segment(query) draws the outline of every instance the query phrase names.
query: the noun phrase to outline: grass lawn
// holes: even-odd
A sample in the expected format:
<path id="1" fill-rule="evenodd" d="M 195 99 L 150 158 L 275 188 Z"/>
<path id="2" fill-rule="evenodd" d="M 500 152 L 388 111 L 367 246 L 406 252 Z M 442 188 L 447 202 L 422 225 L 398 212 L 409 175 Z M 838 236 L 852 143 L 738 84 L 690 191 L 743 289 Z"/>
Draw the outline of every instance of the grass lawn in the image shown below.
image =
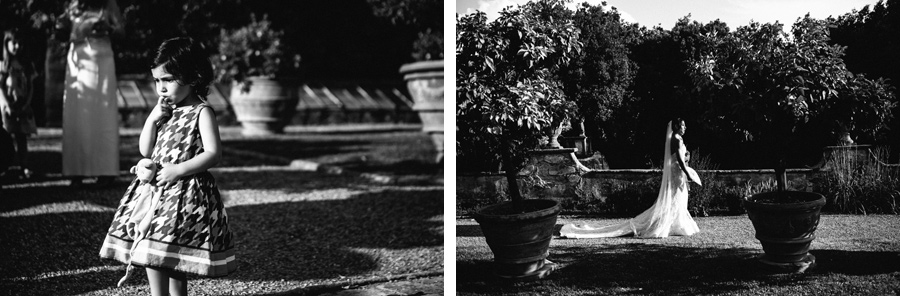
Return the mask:
<path id="1" fill-rule="evenodd" d="M 275 295 L 313 286 L 340 285 L 397 275 L 439 273 L 443 270 L 443 184 L 426 182 L 379 184 L 354 174 L 335 175 L 291 169 L 288 165 L 294 158 L 345 166 L 379 174 L 435 176 L 442 174 L 438 166 L 427 162 L 435 153 L 426 134 L 416 131 L 329 133 L 295 132 L 269 137 L 252 138 L 240 137 L 238 129 L 226 128 L 222 132 L 225 149 L 224 160 L 212 172 L 223 195 L 236 242 L 237 272 L 223 278 L 204 278 L 189 276 L 189 294 L 194 295 Z M 126 268 L 123 264 L 99 259 L 97 254 L 125 188 L 134 177 L 122 174 L 111 187 L 72 189 L 59 175 L 60 148 L 59 135 L 52 130 L 42 130 L 43 134 L 32 140 L 32 169 L 43 175 L 30 182 L 3 185 L 0 206 L 0 295 L 150 295 L 146 275 L 140 267 L 122 289 L 114 287 Z M 123 171 L 137 161 L 137 133 L 125 129 L 122 133 L 121 162 Z"/>
<path id="2" fill-rule="evenodd" d="M 702 232 L 691 237 L 673 237 L 662 239 L 642 239 L 630 237 L 595 239 L 553 239 L 549 259 L 562 267 L 543 280 L 523 283 L 500 282 L 491 276 L 492 253 L 485 242 L 477 222 L 471 219 L 457 219 L 457 295 L 831 295 L 900 295 L 900 215 L 823 215 L 810 251 L 817 259 L 817 266 L 803 274 L 778 274 L 758 262 L 762 250 L 749 219 L 744 215 L 695 218 Z M 557 233 L 562 224 L 591 222 L 605 225 L 626 221 L 622 219 L 589 219 L 561 216 L 557 223 Z"/>

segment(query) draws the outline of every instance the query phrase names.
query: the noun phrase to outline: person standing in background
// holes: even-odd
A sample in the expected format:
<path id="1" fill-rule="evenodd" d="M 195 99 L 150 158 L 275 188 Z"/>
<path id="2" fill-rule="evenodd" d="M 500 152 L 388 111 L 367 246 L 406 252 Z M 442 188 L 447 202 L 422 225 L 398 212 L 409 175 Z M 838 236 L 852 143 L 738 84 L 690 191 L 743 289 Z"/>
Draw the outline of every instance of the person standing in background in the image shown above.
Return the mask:
<path id="1" fill-rule="evenodd" d="M 63 107 L 62 175 L 71 179 L 71 186 L 80 186 L 85 177 L 96 177 L 98 185 L 109 185 L 119 173 L 119 157 L 118 110 L 116 93 L 117 83 L 111 39 L 112 34 L 124 34 L 124 21 L 115 0 L 74 0 L 66 12 L 71 23 L 70 46 L 67 58 L 67 68 Z"/>
<path id="2" fill-rule="evenodd" d="M 22 58 L 20 46 L 20 40 L 15 30 L 6 30 L 3 35 L 3 53 L 0 62 L 0 117 L 2 117 L 2 127 L 13 137 L 15 144 L 15 151 L 12 157 L 12 167 L 7 171 L 2 171 L 3 178 L 13 179 L 27 179 L 32 175 L 28 167 L 28 136 L 37 132 L 33 110 L 30 105 L 33 95 L 34 80 L 37 76 L 33 64 Z"/>

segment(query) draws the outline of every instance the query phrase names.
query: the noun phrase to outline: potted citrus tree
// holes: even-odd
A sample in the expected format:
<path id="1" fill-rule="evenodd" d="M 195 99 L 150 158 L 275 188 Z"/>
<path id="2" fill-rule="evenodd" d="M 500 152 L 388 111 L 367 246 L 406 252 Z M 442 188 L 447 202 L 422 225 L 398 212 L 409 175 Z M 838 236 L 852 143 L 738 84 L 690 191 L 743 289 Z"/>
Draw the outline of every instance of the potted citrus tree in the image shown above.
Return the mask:
<path id="1" fill-rule="evenodd" d="M 771 149 L 767 154 L 775 156 L 769 164 L 775 168 L 776 191 L 748 195 L 743 202 L 765 254 L 760 258 L 763 263 L 792 271 L 802 271 L 814 265 L 815 257 L 809 252 L 826 198 L 820 193 L 789 189 L 786 176 L 786 167 L 801 163 L 794 158 L 818 151 L 806 144 L 814 133 L 821 133 L 837 121 L 864 131 L 877 131 L 889 117 L 890 98 L 874 90 L 883 88 L 880 84 L 849 72 L 840 58 L 843 50 L 838 46 L 828 44 L 827 29 L 824 23 L 806 17 L 793 26 L 794 38 L 786 38 L 779 24 L 753 25 L 739 28 L 721 41 L 721 45 L 715 48 L 707 48 L 695 57 L 690 75 L 700 88 L 706 88 L 713 104 L 704 121 L 713 122 L 725 118 L 748 138 L 758 142 Z"/>
<path id="2" fill-rule="evenodd" d="M 298 92 L 299 82 L 298 78 L 300 57 L 281 41 L 284 31 L 276 30 L 265 14 L 259 21 L 255 15 L 251 15 L 251 23 L 232 31 L 221 30 L 218 52 L 213 58 L 217 79 L 221 83 L 228 83 L 232 85 L 229 98 L 237 119 L 242 125 L 244 135 L 263 135 L 283 132 L 284 128 L 294 115 L 299 99 Z"/>
<path id="3" fill-rule="evenodd" d="M 543 278 L 552 268 L 546 260 L 560 206 L 554 199 L 524 199 L 519 188 L 519 172 L 526 165 L 531 151 L 537 148 L 547 128 L 575 110 L 575 106 L 563 93 L 557 72 L 579 52 L 578 31 L 565 16 L 567 12 L 561 0 L 541 0 L 513 9 L 505 9 L 497 20 L 488 23 L 484 12 L 478 12 L 457 18 L 456 56 L 457 70 L 457 151 L 471 150 L 468 146 L 492 147 L 489 153 L 501 163 L 511 201 L 485 207 L 475 212 L 475 216 L 494 255 L 497 277 L 515 280 L 525 280 Z"/>
<path id="4" fill-rule="evenodd" d="M 443 1 L 437 0 L 367 0 L 376 16 L 387 18 L 394 24 L 410 27 L 416 31 L 417 37 L 412 45 L 412 57 L 414 62 L 402 65 L 399 71 L 403 76 L 414 103 L 412 109 L 416 111 L 423 125 L 423 132 L 430 135 L 437 150 L 436 162 L 441 162 L 443 158 L 443 136 L 444 130 L 443 109 L 444 80 L 443 59 Z"/>

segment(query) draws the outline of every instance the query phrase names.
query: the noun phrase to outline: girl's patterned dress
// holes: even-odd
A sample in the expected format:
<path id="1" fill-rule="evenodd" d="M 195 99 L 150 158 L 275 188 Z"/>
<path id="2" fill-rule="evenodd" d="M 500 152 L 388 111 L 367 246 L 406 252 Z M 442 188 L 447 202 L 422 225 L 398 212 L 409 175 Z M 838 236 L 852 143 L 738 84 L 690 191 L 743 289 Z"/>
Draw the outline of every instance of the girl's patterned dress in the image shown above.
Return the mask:
<path id="1" fill-rule="evenodd" d="M 221 197 L 212 175 L 206 171 L 181 178 L 174 183 L 158 188 L 158 199 L 148 213 L 153 215 L 147 235 L 138 241 L 132 254 L 134 239 L 127 233 L 126 224 L 133 210 L 134 201 L 138 196 L 140 182 L 136 178 L 128 187 L 120 203 L 100 251 L 101 258 L 114 259 L 127 264 L 129 260 L 133 265 L 163 268 L 211 277 L 224 276 L 235 270 L 236 266 L 232 233 Z M 208 105 L 200 104 L 175 108 L 170 118 L 158 129 L 157 138 L 151 159 L 159 165 L 169 163 L 176 164 L 190 159 L 203 151 L 198 124 L 199 112 Z"/>

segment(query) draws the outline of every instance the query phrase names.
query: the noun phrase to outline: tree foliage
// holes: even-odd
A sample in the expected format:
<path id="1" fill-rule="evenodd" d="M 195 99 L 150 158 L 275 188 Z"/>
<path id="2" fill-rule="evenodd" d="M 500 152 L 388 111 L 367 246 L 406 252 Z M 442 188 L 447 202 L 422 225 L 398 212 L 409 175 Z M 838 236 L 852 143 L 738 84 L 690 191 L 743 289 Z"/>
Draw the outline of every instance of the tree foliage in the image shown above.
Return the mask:
<path id="1" fill-rule="evenodd" d="M 373 9 L 375 16 L 388 18 L 394 24 L 412 26 L 419 36 L 413 44 L 412 55 L 415 60 L 436 60 L 443 59 L 443 1 L 437 0 L 367 0 L 367 2 Z"/>
<path id="2" fill-rule="evenodd" d="M 488 23 L 483 11 L 457 18 L 456 62 L 457 66 L 457 152 L 463 166 L 475 157 L 492 156 L 488 159 L 500 160 L 508 176 L 513 176 L 510 184 L 515 183 L 514 176 L 524 166 L 528 150 L 536 147 L 542 130 L 560 118 L 564 118 L 574 111 L 575 104 L 564 95 L 558 73 L 581 49 L 578 30 L 569 18 L 561 17 L 567 14 L 563 0 L 542 0 L 502 11 L 498 19 Z M 518 198 L 518 190 L 511 190 L 512 197 Z"/>
<path id="3" fill-rule="evenodd" d="M 858 141 L 877 144 L 888 141 L 886 134 L 897 100 L 892 88 L 882 79 L 870 79 L 848 70 L 842 59 L 844 47 L 829 44 L 828 21 L 805 17 L 798 20 L 790 34 L 785 34 L 780 24 L 751 23 L 732 31 L 724 23 L 717 21 L 701 24 L 684 17 L 670 31 L 659 28 L 641 30 L 641 39 L 631 46 L 631 56 L 638 69 L 630 89 L 632 96 L 624 98 L 623 104 L 605 126 L 608 139 L 594 139 L 595 147 L 600 147 L 613 167 L 642 167 L 653 163 L 662 140 L 660 127 L 673 116 L 685 117 L 692 129 L 686 138 L 693 146 L 712 153 L 715 161 L 727 167 L 774 167 L 781 156 L 791 160 L 787 165 L 802 166 L 816 160 L 822 146 L 833 145 L 841 132 L 848 131 Z"/>
<path id="4" fill-rule="evenodd" d="M 748 142 L 760 142 L 785 157 L 791 150 L 798 148 L 806 154 L 820 148 L 800 144 L 799 139 L 821 145 L 836 137 L 837 131 L 846 130 L 859 139 L 874 141 L 885 128 L 896 100 L 882 81 L 874 81 L 848 71 L 841 57 L 843 53 L 843 47 L 828 44 L 828 33 L 825 21 L 816 20 L 806 16 L 793 25 L 791 37 L 782 32 L 780 24 L 752 24 L 740 27 L 734 32 L 720 31 L 716 34 L 701 34 L 690 40 L 689 71 L 698 101 L 709 108 L 698 119 L 711 128 L 731 127 Z"/>
<path id="5" fill-rule="evenodd" d="M 887 44 L 897 34 L 862 32 L 857 30 L 883 30 L 894 25 L 891 5 L 878 3 L 874 10 L 865 10 L 835 19 L 799 18 L 788 34 L 779 23 L 751 23 L 732 29 L 719 20 L 701 24 L 685 16 L 671 29 L 638 27 L 621 21 L 616 11 L 603 4 L 596 6 L 582 5 L 575 13 L 561 9 L 543 12 L 557 19 L 570 18 L 580 34 L 577 40 L 584 45 L 560 71 L 536 71 L 521 61 L 522 56 L 504 54 L 502 50 L 514 46 L 512 39 L 500 39 L 507 43 L 485 41 L 502 31 L 512 35 L 529 26 L 514 24 L 496 27 L 496 23 L 476 25 L 478 17 L 470 15 L 459 19 L 457 58 L 459 72 L 457 93 L 460 106 L 469 108 L 473 98 L 487 94 L 498 96 L 496 107 L 484 107 L 483 114 L 500 111 L 515 119 L 534 113 L 513 113 L 505 108 L 520 110 L 542 110 L 523 106 L 518 97 L 508 95 L 513 89 L 498 87 L 513 81 L 528 81 L 524 77 L 542 79 L 552 89 L 559 89 L 578 106 L 577 112 L 586 119 L 585 128 L 594 148 L 604 153 L 611 167 L 647 167 L 657 165 L 665 123 L 673 117 L 684 117 L 691 129 L 685 139 L 694 147 L 706 152 L 724 168 L 760 168 L 777 166 L 780 159 L 788 159 L 787 166 L 807 166 L 817 160 L 822 146 L 835 145 L 840 133 L 847 132 L 860 143 L 885 144 L 898 136 L 894 114 L 897 109 L 896 89 L 885 78 L 898 68 L 875 76 L 867 72 L 855 72 L 843 53 L 855 50 L 833 43 L 831 35 L 845 28 L 886 39 Z M 470 142 L 469 136 L 493 133 L 489 130 L 477 131 L 487 125 L 472 125 L 474 113 L 458 112 L 459 139 L 458 148 L 462 159 L 484 159 L 493 161 L 463 161 L 461 171 L 476 169 L 470 163 L 487 164 L 495 168 L 500 157 L 468 142 L 484 143 L 485 147 L 499 147 L 498 139 L 485 137 Z M 548 124 L 539 116 L 522 120 L 524 126 Z M 478 39 L 468 51 L 478 54 L 461 53 L 467 38 Z M 881 49 L 885 54 L 883 66 L 897 60 Z M 481 67 L 482 73 L 475 74 L 466 67 Z"/>
<path id="6" fill-rule="evenodd" d="M 900 33 L 900 1 L 895 0 L 879 1 L 874 5 L 866 5 L 860 10 L 854 10 L 836 18 L 829 18 L 829 31 L 831 38 L 830 43 L 846 46 L 846 54 L 843 58 L 849 70 L 854 73 L 863 74 L 871 78 L 884 78 L 886 83 L 892 86 L 893 91 L 900 88 Z M 893 127 L 888 133 L 888 143 L 900 143 L 900 117 L 895 116 L 894 121 L 888 126 Z M 893 161 L 895 161 L 900 147 L 894 146 Z M 896 105 L 893 110 L 894 115 L 900 111 Z"/>
<path id="7" fill-rule="evenodd" d="M 417 32 L 406 26 L 396 26 L 376 16 L 371 6 L 364 0 L 334 1 L 304 1 L 282 0 L 253 1 L 233 0 L 195 0 L 173 1 L 149 0 L 117 0 L 126 22 L 124 37 L 113 41 L 118 74 L 145 74 L 152 54 L 162 41 L 174 37 L 189 36 L 203 42 L 210 52 L 216 51 L 221 30 L 233 30 L 251 23 L 250 14 L 268 15 L 275 29 L 284 31 L 283 42 L 302 55 L 305 76 L 321 80 L 402 80 L 397 70 L 402 64 L 413 61 L 408 49 L 417 37 Z M 34 55 L 34 61 L 43 62 L 45 48 L 55 22 L 71 0 L 0 0 L 0 28 L 18 28 L 26 31 L 28 53 Z M 427 42 L 419 44 L 434 52 L 435 36 L 426 36 Z M 407 16 L 423 11 L 418 9 Z M 440 34 L 440 28 L 431 31 Z"/>
<path id="8" fill-rule="evenodd" d="M 246 78 L 256 76 L 274 78 L 299 78 L 299 70 L 300 56 L 293 53 L 293 49 L 287 46 L 282 40 L 284 32 L 273 28 L 266 14 L 259 21 L 255 15 L 251 15 L 251 22 L 245 26 L 230 32 L 222 31 L 219 38 L 217 58 L 212 58 L 216 71 L 216 79 L 222 82 L 229 82 L 234 81 L 242 84 L 242 91 L 249 91 L 250 85 Z"/>
<path id="9" fill-rule="evenodd" d="M 604 133 L 607 121 L 612 117 L 614 112 L 620 111 L 623 103 L 631 94 L 630 86 L 637 69 L 635 62 L 629 58 L 629 45 L 636 42 L 640 33 L 637 24 L 625 24 L 614 7 L 610 9 L 605 2 L 593 7 L 584 2 L 573 15 L 573 22 L 581 33 L 579 39 L 583 45 L 581 54 L 575 56 L 562 74 L 565 94 L 578 104 L 578 116 L 585 120 L 586 135 L 591 138 L 605 138 L 609 135 Z"/>

